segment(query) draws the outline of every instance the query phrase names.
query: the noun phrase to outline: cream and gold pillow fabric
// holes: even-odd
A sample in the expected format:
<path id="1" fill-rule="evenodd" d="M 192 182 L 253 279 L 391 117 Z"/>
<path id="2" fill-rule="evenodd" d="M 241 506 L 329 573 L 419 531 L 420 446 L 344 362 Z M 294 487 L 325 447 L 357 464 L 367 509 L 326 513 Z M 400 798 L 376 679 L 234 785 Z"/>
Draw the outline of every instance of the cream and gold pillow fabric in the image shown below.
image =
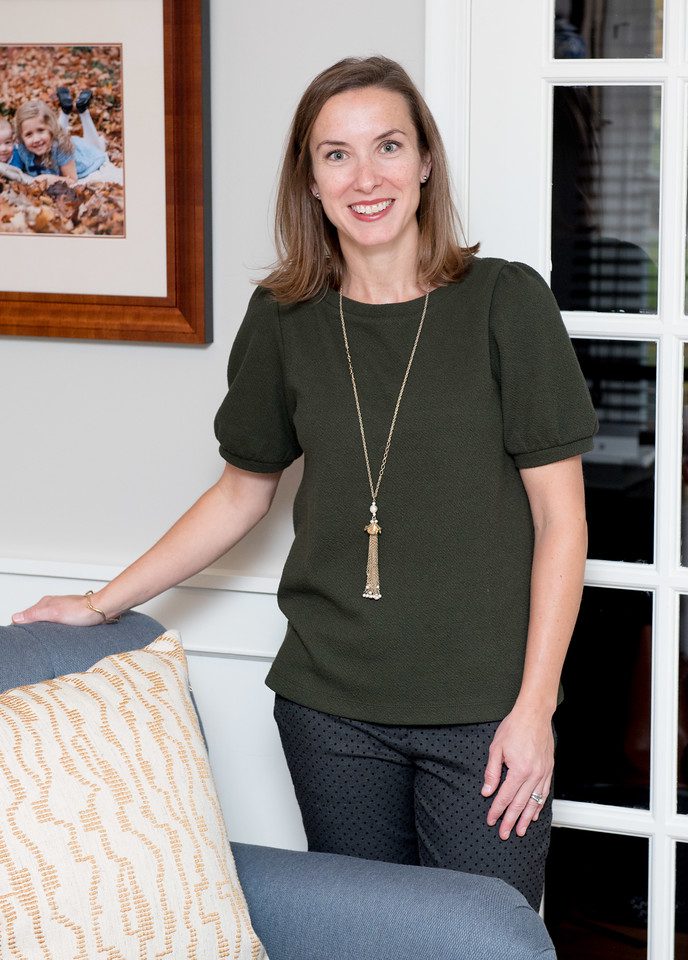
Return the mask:
<path id="1" fill-rule="evenodd" d="M 170 630 L 143 649 L 105 657 L 88 671 L 10 690 L 0 696 L 0 957 L 51 960 L 140 960 L 170 958 L 174 960 L 268 960 L 253 929 L 232 856 L 201 733 L 188 690 L 187 663 L 178 633 Z"/>

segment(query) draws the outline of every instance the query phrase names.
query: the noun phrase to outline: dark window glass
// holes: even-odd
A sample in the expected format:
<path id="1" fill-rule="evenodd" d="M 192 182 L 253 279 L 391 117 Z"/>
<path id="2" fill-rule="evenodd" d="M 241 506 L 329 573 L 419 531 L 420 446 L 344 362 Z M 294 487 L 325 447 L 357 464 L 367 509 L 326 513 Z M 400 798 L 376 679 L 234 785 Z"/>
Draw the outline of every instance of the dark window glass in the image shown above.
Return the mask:
<path id="1" fill-rule="evenodd" d="M 545 901 L 545 922 L 554 943 L 558 960 L 645 960 L 647 952 L 648 876 L 648 840 L 643 838 L 564 828 L 554 828 L 546 870 Z"/>
<path id="2" fill-rule="evenodd" d="M 600 424 L 600 429 L 594 440 L 594 449 L 583 456 L 589 541 L 588 554 L 589 558 L 646 563 L 653 563 L 655 470 L 656 356 L 656 343 L 652 341 L 632 341 L 574 338 L 572 342 L 587 382 Z"/>
<path id="3" fill-rule="evenodd" d="M 677 787 L 678 791 L 677 800 L 677 809 L 679 813 L 688 814 L 688 597 L 682 595 L 680 599 L 679 634 L 679 681 L 678 714 Z"/>
<path id="4" fill-rule="evenodd" d="M 662 56 L 663 10 L 663 0 L 556 0 L 555 7 L 554 42 L 554 57 L 563 59 L 582 58 L 658 58 Z"/>
<path id="5" fill-rule="evenodd" d="M 674 960 L 685 960 L 688 955 L 688 843 L 680 842 L 676 844 L 676 888 L 675 911 L 675 941 Z"/>
<path id="6" fill-rule="evenodd" d="M 658 252 L 661 89 L 655 85 L 554 86 L 552 198 L 552 265 L 551 286 L 562 310 L 644 313 L 657 313 L 657 256 Z"/>
<path id="7" fill-rule="evenodd" d="M 584 590 L 580 611 L 562 673 L 564 699 L 554 715 L 558 737 L 554 782 L 555 798 L 649 809 L 652 634 L 652 596 L 649 592 L 586 586 Z"/>

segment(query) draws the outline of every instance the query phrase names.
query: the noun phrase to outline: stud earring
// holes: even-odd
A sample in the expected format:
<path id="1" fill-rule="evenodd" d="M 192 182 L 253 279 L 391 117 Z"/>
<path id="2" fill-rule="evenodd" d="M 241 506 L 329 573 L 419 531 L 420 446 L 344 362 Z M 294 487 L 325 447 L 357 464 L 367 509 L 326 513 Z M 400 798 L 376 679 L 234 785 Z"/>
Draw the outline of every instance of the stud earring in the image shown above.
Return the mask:
<path id="1" fill-rule="evenodd" d="M 421 178 L 421 182 L 425 183 L 428 179 L 428 175 L 423 175 Z"/>

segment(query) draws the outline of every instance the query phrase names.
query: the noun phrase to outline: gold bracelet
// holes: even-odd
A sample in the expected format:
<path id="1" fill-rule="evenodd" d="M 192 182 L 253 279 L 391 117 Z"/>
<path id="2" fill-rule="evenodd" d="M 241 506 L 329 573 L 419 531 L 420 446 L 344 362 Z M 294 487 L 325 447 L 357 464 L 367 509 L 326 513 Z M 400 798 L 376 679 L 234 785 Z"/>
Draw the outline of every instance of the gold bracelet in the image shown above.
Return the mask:
<path id="1" fill-rule="evenodd" d="M 103 617 L 105 623 L 115 623 L 120 620 L 121 614 L 113 618 L 108 618 L 104 612 L 93 605 L 89 597 L 95 592 L 92 590 L 88 590 L 84 595 L 86 598 L 88 607 L 93 611 L 99 614 Z"/>

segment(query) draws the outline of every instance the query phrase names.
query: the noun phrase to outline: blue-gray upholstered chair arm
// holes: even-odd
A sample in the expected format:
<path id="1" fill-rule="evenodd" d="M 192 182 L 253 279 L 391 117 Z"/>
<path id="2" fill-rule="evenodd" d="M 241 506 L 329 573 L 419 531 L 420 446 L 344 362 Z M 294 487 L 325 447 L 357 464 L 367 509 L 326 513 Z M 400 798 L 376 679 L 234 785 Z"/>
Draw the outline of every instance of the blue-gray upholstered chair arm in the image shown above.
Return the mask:
<path id="1" fill-rule="evenodd" d="M 554 949 L 542 920 L 519 891 L 502 880 L 437 868 L 394 864 L 323 853 L 287 851 L 274 848 L 231 843 L 253 925 L 265 946 L 271 960 L 535 960 L 556 960 Z"/>

